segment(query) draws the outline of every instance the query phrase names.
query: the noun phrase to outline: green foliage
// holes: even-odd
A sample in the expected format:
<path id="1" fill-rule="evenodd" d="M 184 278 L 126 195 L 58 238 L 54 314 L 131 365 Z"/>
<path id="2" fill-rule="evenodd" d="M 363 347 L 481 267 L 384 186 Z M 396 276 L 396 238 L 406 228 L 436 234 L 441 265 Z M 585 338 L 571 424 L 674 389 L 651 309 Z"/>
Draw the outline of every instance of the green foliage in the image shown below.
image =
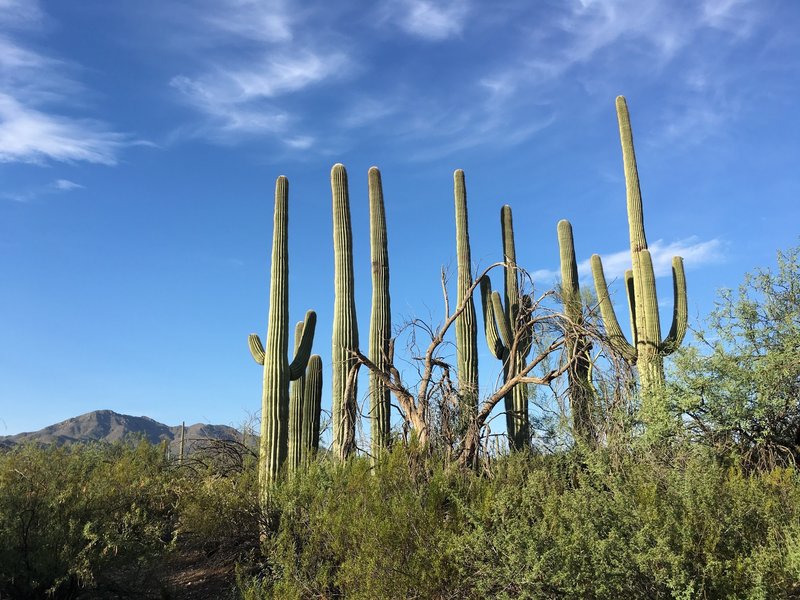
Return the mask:
<path id="1" fill-rule="evenodd" d="M 695 332 L 700 345 L 687 348 L 677 355 L 674 363 L 672 396 L 698 439 L 735 449 L 757 463 L 776 459 L 797 458 L 800 449 L 800 247 L 778 254 L 778 271 L 762 270 L 747 275 L 736 293 L 731 290 L 723 290 L 709 319 L 707 330 Z"/>
<path id="2" fill-rule="evenodd" d="M 668 451 L 613 456 L 600 451 L 587 455 L 534 456 L 526 453 L 503 458 L 492 466 L 492 478 L 440 467 L 437 461 L 421 464 L 402 449 L 396 449 L 371 472 L 366 460 L 354 460 L 344 465 L 319 464 L 281 487 L 275 498 L 280 516 L 276 533 L 264 542 L 265 569 L 257 579 L 239 581 L 251 598 L 509 598 L 788 598 L 799 592 L 800 479 L 793 468 L 780 468 L 750 475 L 737 466 L 722 466 L 712 454 L 679 445 Z"/>
<path id="3" fill-rule="evenodd" d="M 176 509 L 177 495 L 166 476 L 166 466 L 161 448 L 143 442 L 135 446 L 118 446 L 108 449 L 90 446 L 75 446 L 67 448 L 25 446 L 0 455 L 0 595 L 15 598 L 51 597 L 62 598 L 74 597 L 81 588 L 101 586 L 125 574 L 145 569 L 172 543 L 177 514 Z"/>

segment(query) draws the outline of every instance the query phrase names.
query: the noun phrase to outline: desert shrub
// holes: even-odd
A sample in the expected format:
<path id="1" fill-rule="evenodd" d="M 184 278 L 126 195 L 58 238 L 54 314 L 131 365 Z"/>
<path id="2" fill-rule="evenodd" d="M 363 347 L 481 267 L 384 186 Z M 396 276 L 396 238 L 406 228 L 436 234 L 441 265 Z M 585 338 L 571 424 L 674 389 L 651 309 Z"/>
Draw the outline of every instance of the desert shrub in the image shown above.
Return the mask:
<path id="1" fill-rule="evenodd" d="M 23 446 L 0 455 L 0 593 L 15 598 L 36 598 L 41 597 L 68 598 L 77 596 L 82 590 L 130 578 L 157 558 L 171 542 L 175 519 L 175 494 L 170 484 L 161 450 L 143 441 L 137 445 L 51 447 Z"/>
<path id="2" fill-rule="evenodd" d="M 255 457 L 249 457 L 232 470 L 227 462 L 221 465 L 216 460 L 196 461 L 188 468 L 179 469 L 174 478 L 180 481 L 179 489 L 177 536 L 181 541 L 200 544 L 209 554 L 222 550 L 234 550 L 244 553 L 258 546 L 261 513 L 258 503 L 258 480 Z"/>
<path id="3" fill-rule="evenodd" d="M 751 473 L 737 466 L 719 463 L 715 454 L 679 444 L 655 458 L 644 451 L 632 452 L 622 462 L 599 455 L 517 455 L 498 461 L 492 479 L 433 465 L 420 468 L 400 449 L 372 471 L 366 461 L 355 460 L 345 465 L 321 463 L 278 488 L 273 501 L 279 517 L 276 533 L 264 542 L 265 564 L 257 578 L 239 578 L 243 597 L 254 598 L 589 598 L 791 598 L 800 593 L 800 479 L 792 467 Z"/>
<path id="4" fill-rule="evenodd" d="M 790 462 L 800 457 L 800 296 L 800 246 L 777 254 L 778 270 L 762 269 L 746 275 L 738 290 L 722 290 L 703 330 L 695 330 L 696 344 L 681 349 L 674 360 L 670 393 L 678 411 L 682 412 L 688 428 L 698 442 L 728 448 L 735 456 L 746 456 L 750 464 L 758 466 Z"/>

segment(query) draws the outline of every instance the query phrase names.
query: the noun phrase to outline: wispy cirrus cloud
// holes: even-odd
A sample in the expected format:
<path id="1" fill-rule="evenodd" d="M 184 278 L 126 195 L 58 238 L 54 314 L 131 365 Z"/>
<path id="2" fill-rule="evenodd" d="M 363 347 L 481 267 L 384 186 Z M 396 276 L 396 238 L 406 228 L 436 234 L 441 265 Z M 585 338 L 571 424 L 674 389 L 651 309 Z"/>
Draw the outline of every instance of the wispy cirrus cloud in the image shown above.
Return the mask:
<path id="1" fill-rule="evenodd" d="M 127 136 L 109 130 L 104 123 L 89 119 L 77 119 L 66 117 L 28 106 L 10 95 L 0 92 L 0 162 L 21 162 L 42 164 L 50 160 L 65 162 L 80 161 L 110 165 L 116 164 L 118 151 L 129 143 Z"/>
<path id="2" fill-rule="evenodd" d="M 200 19 L 206 23 L 211 31 L 215 31 L 222 36 L 232 36 L 262 43 L 285 42 L 292 40 L 292 13 L 283 1 L 275 0 L 227 0 L 221 1 L 213 0 L 200 6 L 198 12 Z"/>
<path id="3" fill-rule="evenodd" d="M 57 194 L 83 189 L 84 186 L 73 181 L 65 179 L 58 179 L 48 184 L 26 189 L 21 191 L 13 192 L 4 192 L 1 197 L 15 202 L 24 203 L 30 202 L 42 196 Z"/>
<path id="4" fill-rule="evenodd" d="M 0 162 L 19 162 L 41 164 L 51 161 L 70 162 L 77 161 L 111 165 L 116 163 L 119 150 L 133 141 L 126 135 L 116 132 L 108 124 L 96 119 L 67 116 L 63 111 L 81 104 L 83 88 L 69 73 L 75 70 L 75 66 L 41 54 L 31 49 L 20 39 L 25 32 L 39 30 L 45 17 L 36 0 L 0 0 L 0 22 L 6 27 L 6 34 L 0 37 L 0 157 Z"/>
<path id="5" fill-rule="evenodd" d="M 716 264 L 723 261 L 723 244 L 720 239 L 698 240 L 695 236 L 685 239 L 669 242 L 660 239 L 650 243 L 648 248 L 651 254 L 655 274 L 657 278 L 669 276 L 672 271 L 672 258 L 676 256 L 683 256 L 685 268 L 689 270 L 696 269 L 711 264 Z M 631 257 L 629 248 L 621 251 L 601 255 L 604 273 L 609 280 L 622 278 L 626 270 L 631 269 Z M 541 269 L 532 273 L 533 281 L 554 282 L 560 278 L 560 270 Z M 590 258 L 578 262 L 578 272 L 580 278 L 591 278 Z"/>
<path id="6" fill-rule="evenodd" d="M 433 41 L 440 41 L 461 35 L 471 8 L 469 3 L 465 0 L 395 0 L 385 4 L 380 10 L 380 18 L 383 22 L 397 25 L 406 33 L 413 36 Z"/>
<path id="7" fill-rule="evenodd" d="M 300 129 L 300 118 L 286 97 L 347 77 L 353 62 L 344 50 L 324 44 L 317 32 L 296 29 L 296 22 L 302 20 L 302 11 L 292 11 L 282 2 L 257 2 L 253 0 L 223 0 L 202 5 L 199 18 L 193 22 L 194 34 L 191 38 L 207 46 L 212 46 L 211 58 L 173 77 L 169 85 L 179 92 L 181 101 L 186 102 L 204 117 L 203 121 L 188 130 L 193 134 L 221 141 L 234 141 L 251 136 L 280 135 L 281 140 L 288 148 L 305 149 L 313 144 L 314 137 Z"/>
<path id="8" fill-rule="evenodd" d="M 661 143 L 695 143 L 724 130 L 725 125 L 739 116 L 737 96 L 742 93 L 736 75 L 736 62 L 728 59 L 729 53 L 746 41 L 763 19 L 763 11 L 755 0 L 706 0 L 677 7 L 657 0 L 573 0 L 560 5 L 527 29 L 527 40 L 523 41 L 517 59 L 484 74 L 483 82 L 510 114 L 519 114 L 518 98 L 533 94 L 542 100 L 553 100 L 564 93 L 562 82 L 578 79 L 588 92 L 612 97 L 637 84 L 637 79 L 669 78 L 670 94 L 662 98 L 662 130 L 654 134 L 654 141 Z"/>

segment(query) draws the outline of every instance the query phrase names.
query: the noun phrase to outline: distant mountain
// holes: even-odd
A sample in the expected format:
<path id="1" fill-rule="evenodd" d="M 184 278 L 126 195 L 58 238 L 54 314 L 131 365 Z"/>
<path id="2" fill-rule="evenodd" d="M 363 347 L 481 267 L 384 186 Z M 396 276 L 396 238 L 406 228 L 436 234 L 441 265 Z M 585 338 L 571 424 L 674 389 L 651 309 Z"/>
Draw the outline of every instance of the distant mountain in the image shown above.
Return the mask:
<path id="1" fill-rule="evenodd" d="M 11 436 L 0 436 L 0 447 L 6 447 L 25 442 L 32 442 L 44 444 L 54 443 L 59 445 L 79 442 L 96 441 L 112 443 L 134 436 L 143 437 L 152 443 L 157 444 L 164 440 L 169 442 L 171 453 L 177 454 L 179 450 L 181 426 L 168 426 L 145 416 L 139 417 L 121 414 L 108 410 L 98 410 L 63 421 L 34 432 L 26 432 Z M 198 423 L 185 427 L 186 450 L 187 454 L 198 439 L 241 440 L 242 435 L 237 429 L 224 425 L 213 425 Z"/>

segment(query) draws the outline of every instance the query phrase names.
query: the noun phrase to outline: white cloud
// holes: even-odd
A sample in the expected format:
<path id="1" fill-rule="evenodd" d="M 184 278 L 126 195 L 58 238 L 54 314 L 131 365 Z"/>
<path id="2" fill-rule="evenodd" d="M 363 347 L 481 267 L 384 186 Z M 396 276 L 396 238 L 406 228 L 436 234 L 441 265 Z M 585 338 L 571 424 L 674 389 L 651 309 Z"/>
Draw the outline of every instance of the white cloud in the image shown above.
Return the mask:
<path id="1" fill-rule="evenodd" d="M 84 188 L 84 186 L 75 182 L 65 179 L 58 179 L 52 184 L 55 189 L 63 191 L 67 191 Z"/>
<path id="2" fill-rule="evenodd" d="M 439 41 L 458 36 L 462 33 L 470 8 L 467 0 L 398 0 L 387 5 L 384 19 L 397 22 L 406 33 L 429 40 Z"/>
<path id="3" fill-rule="evenodd" d="M 109 130 L 104 123 L 88 119 L 74 119 L 50 113 L 27 106 L 10 95 L 0 92 L 0 162 L 10 162 L 43 163 L 47 160 L 66 161 L 82 161 L 110 165 L 116 164 L 116 157 L 120 148 L 126 144 L 125 136 Z"/>
<path id="4" fill-rule="evenodd" d="M 1 197 L 15 202 L 26 203 L 45 195 L 58 194 L 85 188 L 84 186 L 75 182 L 65 179 L 58 179 L 46 185 L 15 192 L 4 192 Z"/>
<path id="5" fill-rule="evenodd" d="M 49 161 L 80 161 L 111 165 L 116 163 L 119 150 L 131 142 L 125 135 L 115 132 L 106 124 L 96 119 L 68 117 L 60 113 L 60 109 L 80 105 L 83 87 L 69 75 L 76 67 L 64 61 L 51 58 L 31 50 L 13 36 L 7 33 L 0 37 L 0 162 L 19 162 L 43 164 Z M 39 28 L 44 16 L 35 0 L 0 0 L 0 23 L 18 27 Z"/>
<path id="6" fill-rule="evenodd" d="M 313 137 L 309 136 L 298 136 L 296 137 L 288 138 L 285 143 L 290 147 L 294 149 L 298 149 L 302 150 L 307 149 L 311 147 L 315 141 Z"/>
<path id="7" fill-rule="evenodd" d="M 353 66 L 347 53 L 324 42 L 318 30 L 303 31 L 298 37 L 295 27 L 314 11 L 289 9 L 279 0 L 222 0 L 204 3 L 186 28 L 195 34 L 188 44 L 211 49 L 198 53 L 202 58 L 194 74 L 181 73 L 170 80 L 170 86 L 179 92 L 182 99 L 205 117 L 200 124 L 182 128 L 178 135 L 202 136 L 223 143 L 234 142 L 244 137 L 269 135 L 276 136 L 289 148 L 306 149 L 313 143 L 313 137 L 298 130 L 300 118 L 286 97 L 348 76 Z"/>
<path id="8" fill-rule="evenodd" d="M 44 17 L 37 0 L 0 0 L 0 23 L 10 26 L 23 27 L 38 24 Z"/>
<path id="9" fill-rule="evenodd" d="M 213 0 L 201 18 L 214 29 L 233 36 L 252 40 L 259 42 L 280 42 L 292 40 L 291 17 L 283 2 L 266 0 Z"/>
<path id="10" fill-rule="evenodd" d="M 672 270 L 672 257 L 679 256 L 684 259 L 685 270 L 692 270 L 710 264 L 720 263 L 723 259 L 722 250 L 722 242 L 717 239 L 701 241 L 694 237 L 684 239 L 668 243 L 658 240 L 648 245 L 653 263 L 654 272 L 657 278 L 671 276 Z M 615 252 L 601 255 L 603 270 L 607 280 L 622 279 L 626 270 L 631 269 L 631 257 L 629 248 Z M 532 273 L 533 281 L 552 282 L 560 279 L 560 270 L 541 269 Z M 578 271 L 580 279 L 591 279 L 591 273 L 590 258 L 578 262 Z"/>
<path id="11" fill-rule="evenodd" d="M 759 18 L 759 14 L 756 10 L 752 0 L 705 0 L 702 4 L 702 21 L 709 26 L 734 33 L 739 36 L 749 36 Z"/>

